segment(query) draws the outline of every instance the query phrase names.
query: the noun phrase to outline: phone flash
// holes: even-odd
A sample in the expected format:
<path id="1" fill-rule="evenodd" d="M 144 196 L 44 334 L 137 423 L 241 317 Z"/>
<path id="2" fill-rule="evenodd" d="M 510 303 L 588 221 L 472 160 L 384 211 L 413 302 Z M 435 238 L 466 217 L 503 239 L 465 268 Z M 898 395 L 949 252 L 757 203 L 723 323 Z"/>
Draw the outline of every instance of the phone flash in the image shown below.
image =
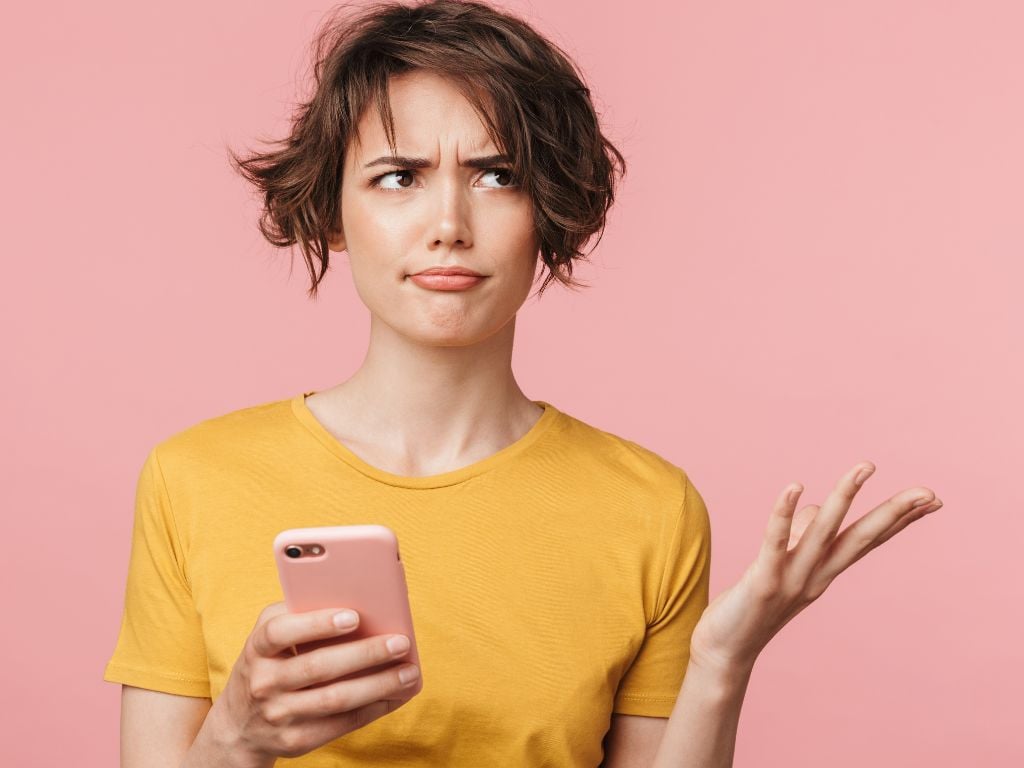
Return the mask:
<path id="1" fill-rule="evenodd" d="M 322 550 L 322 548 L 318 545 L 314 545 L 310 547 L 310 551 L 312 554 L 317 555 L 321 554 Z"/>

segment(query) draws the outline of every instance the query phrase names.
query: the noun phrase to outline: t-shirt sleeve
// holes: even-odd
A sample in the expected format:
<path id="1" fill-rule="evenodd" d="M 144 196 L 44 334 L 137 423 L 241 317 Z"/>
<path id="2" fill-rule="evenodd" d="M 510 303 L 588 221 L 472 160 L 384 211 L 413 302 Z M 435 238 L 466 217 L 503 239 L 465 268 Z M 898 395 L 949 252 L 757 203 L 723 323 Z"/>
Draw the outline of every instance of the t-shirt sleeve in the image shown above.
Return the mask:
<path id="1" fill-rule="evenodd" d="M 211 696 L 206 654 L 199 615 L 196 611 L 184 566 L 184 556 L 167 488 L 155 447 L 146 458 L 137 483 L 133 528 L 121 626 L 115 649 L 104 671 L 103 680 L 174 694 L 202 697 Z"/>
<path id="2" fill-rule="evenodd" d="M 633 662 L 621 680 L 613 706 L 614 713 L 664 717 L 670 715 L 682 684 L 689 658 L 691 635 L 709 601 L 711 530 L 707 508 L 701 496 L 686 475 L 684 483 L 683 499 L 666 544 L 667 548 L 660 587 L 652 621 L 648 622 L 644 640 Z"/>

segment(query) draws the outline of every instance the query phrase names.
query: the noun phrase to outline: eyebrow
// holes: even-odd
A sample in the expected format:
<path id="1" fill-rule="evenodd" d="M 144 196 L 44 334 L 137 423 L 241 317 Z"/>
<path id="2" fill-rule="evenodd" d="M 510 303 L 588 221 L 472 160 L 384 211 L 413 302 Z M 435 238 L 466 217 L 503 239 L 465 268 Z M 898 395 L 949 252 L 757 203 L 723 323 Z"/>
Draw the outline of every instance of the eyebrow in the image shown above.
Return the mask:
<path id="1" fill-rule="evenodd" d="M 430 167 L 432 162 L 428 159 L 403 156 L 382 156 L 365 164 L 364 168 L 380 165 L 389 165 L 417 169 Z M 467 159 L 460 164 L 464 167 L 483 169 L 489 169 L 498 164 L 511 164 L 510 158 L 502 154 L 490 155 Z"/>

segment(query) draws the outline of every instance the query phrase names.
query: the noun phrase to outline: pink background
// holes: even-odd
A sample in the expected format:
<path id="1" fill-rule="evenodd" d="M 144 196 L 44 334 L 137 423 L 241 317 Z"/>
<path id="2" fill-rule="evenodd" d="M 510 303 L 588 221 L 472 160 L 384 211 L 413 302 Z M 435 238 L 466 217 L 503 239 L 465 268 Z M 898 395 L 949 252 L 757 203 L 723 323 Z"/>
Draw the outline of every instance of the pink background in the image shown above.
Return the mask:
<path id="1" fill-rule="evenodd" d="M 806 484 L 806 503 L 820 502 L 841 472 L 865 458 L 878 465 L 849 519 L 905 486 L 933 487 L 946 506 L 859 561 L 774 640 L 756 666 L 740 721 L 736 766 L 1004 766 L 1024 764 L 1019 692 L 1022 664 L 1021 582 L 1022 332 L 1024 128 L 1022 8 L 1018 2 L 646 2 L 617 4 L 553 1 L 509 3 L 574 55 L 590 80 L 609 133 L 631 165 L 603 242 L 579 275 L 594 286 L 577 296 L 554 288 L 520 312 L 515 367 L 525 393 L 657 451 L 687 469 L 709 503 L 714 529 L 712 596 L 733 583 L 756 554 L 773 498 L 791 480 Z M 258 136 L 280 136 L 305 74 L 307 44 L 328 3 L 107 2 L 24 4 L 6 14 L 2 39 L 4 267 L 4 534 L 3 714 L 7 765 L 116 765 L 120 688 L 100 680 L 119 628 L 136 476 L 152 444 L 206 417 L 339 382 L 362 360 L 368 320 L 339 258 L 317 304 L 305 298 L 305 270 L 259 238 L 255 195 L 228 168 L 224 146 L 255 146 Z"/>

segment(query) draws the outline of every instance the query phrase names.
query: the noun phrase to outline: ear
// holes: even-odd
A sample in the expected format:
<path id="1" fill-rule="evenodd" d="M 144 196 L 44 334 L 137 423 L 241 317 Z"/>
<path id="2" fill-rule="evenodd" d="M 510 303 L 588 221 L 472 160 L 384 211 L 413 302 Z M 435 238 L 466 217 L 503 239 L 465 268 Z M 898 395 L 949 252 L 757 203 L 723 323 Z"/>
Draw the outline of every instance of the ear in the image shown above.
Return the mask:
<path id="1" fill-rule="evenodd" d="M 330 227 L 326 233 L 328 245 L 330 251 L 339 252 L 346 250 L 346 244 L 343 229 L 339 223 L 339 227 Z"/>

